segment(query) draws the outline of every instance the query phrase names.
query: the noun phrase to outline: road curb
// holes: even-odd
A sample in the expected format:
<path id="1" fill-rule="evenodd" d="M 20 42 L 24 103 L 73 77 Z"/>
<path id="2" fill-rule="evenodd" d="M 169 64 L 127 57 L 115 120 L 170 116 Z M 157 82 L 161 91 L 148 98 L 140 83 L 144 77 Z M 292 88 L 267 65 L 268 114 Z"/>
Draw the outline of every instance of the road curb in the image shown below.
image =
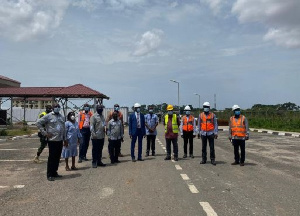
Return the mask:
<path id="1" fill-rule="evenodd" d="M 298 134 L 294 134 L 291 132 L 282 132 L 276 131 L 266 130 L 254 129 L 250 129 L 250 131 L 255 132 L 262 133 L 266 133 L 274 135 L 283 136 L 287 136 L 291 137 L 300 138 L 300 135 Z M 224 129 L 220 128 L 222 129 L 218 129 L 218 131 L 229 131 L 229 129 Z"/>

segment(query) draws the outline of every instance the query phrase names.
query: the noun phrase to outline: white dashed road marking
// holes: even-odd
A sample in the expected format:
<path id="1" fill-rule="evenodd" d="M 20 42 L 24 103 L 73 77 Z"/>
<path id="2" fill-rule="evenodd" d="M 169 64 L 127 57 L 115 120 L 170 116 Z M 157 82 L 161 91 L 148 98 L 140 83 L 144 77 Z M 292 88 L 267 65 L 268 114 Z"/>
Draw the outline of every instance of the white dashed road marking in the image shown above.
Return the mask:
<path id="1" fill-rule="evenodd" d="M 176 169 L 178 170 L 182 170 L 182 167 L 179 165 L 175 165 Z"/>
<path id="2" fill-rule="evenodd" d="M 23 188 L 26 186 L 24 185 L 15 185 L 11 187 L 18 189 Z M 0 186 L 0 189 L 8 188 L 11 186 Z"/>
<path id="3" fill-rule="evenodd" d="M 165 150 L 167 148 L 165 147 L 161 147 Z"/>
<path id="4" fill-rule="evenodd" d="M 194 193 L 199 193 L 198 189 L 192 184 L 189 184 L 188 186 L 191 192 Z"/>
<path id="5" fill-rule="evenodd" d="M 217 216 L 217 214 L 214 210 L 210 205 L 208 202 L 199 202 L 205 212 L 206 212 L 207 216 Z"/>
<path id="6" fill-rule="evenodd" d="M 23 150 L 21 151 L 28 149 L 34 149 L 35 150 L 39 148 L 21 148 L 19 149 L 0 149 L 0 151 L 12 151 Z"/>
<path id="7" fill-rule="evenodd" d="M 31 160 L 0 160 L 0 162 L 29 162 L 33 160 Z"/>
<path id="8" fill-rule="evenodd" d="M 183 180 L 188 181 L 186 180 L 190 180 L 190 178 L 185 174 L 180 174 Z"/>

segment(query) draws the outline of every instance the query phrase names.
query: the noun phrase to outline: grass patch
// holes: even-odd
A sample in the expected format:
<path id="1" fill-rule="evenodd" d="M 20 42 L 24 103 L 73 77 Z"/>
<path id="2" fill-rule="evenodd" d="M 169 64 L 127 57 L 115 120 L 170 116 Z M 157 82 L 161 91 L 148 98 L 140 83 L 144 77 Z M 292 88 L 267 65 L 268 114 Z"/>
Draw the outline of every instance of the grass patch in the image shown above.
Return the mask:
<path id="1" fill-rule="evenodd" d="M 0 136 L 16 136 L 29 135 L 33 133 L 37 132 L 37 130 L 33 130 L 28 127 L 22 127 L 24 128 L 12 129 L 4 129 L 0 131 Z"/>

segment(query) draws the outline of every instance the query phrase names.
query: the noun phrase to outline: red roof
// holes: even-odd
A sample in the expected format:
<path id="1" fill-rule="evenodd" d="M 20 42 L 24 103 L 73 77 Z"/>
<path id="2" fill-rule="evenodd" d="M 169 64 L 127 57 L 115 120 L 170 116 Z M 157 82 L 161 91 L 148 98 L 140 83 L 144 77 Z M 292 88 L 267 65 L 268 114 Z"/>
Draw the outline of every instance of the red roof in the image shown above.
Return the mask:
<path id="1" fill-rule="evenodd" d="M 75 98 L 91 98 L 89 97 L 102 98 L 109 99 L 109 97 L 97 91 L 85 86 L 81 84 L 77 84 L 72 86 L 64 87 L 26 87 L 4 88 L 0 88 L 0 97 L 27 97 L 25 98 L 32 97 L 54 97 Z"/>
<path id="2" fill-rule="evenodd" d="M 21 83 L 17 81 L 4 76 L 0 75 L 0 79 L 9 81 L 14 82 L 20 84 L 21 84 Z"/>

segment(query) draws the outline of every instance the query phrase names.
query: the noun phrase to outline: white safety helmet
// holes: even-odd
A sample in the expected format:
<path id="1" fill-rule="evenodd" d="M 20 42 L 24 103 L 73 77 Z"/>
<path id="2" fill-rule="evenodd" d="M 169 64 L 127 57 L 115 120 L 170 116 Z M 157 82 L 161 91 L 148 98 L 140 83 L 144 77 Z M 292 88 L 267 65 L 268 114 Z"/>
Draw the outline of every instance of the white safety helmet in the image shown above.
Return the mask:
<path id="1" fill-rule="evenodd" d="M 138 103 L 135 103 L 134 106 L 134 108 L 137 108 L 142 106 Z"/>
<path id="2" fill-rule="evenodd" d="M 206 106 L 210 107 L 210 103 L 208 102 L 204 102 L 203 105 L 203 107 Z"/>
<path id="3" fill-rule="evenodd" d="M 237 110 L 235 109 L 239 109 L 241 108 L 237 105 L 233 105 L 232 107 L 232 111 Z"/>
<path id="4" fill-rule="evenodd" d="M 190 106 L 186 105 L 188 106 L 185 106 L 184 111 L 191 111 L 191 110 Z"/>

